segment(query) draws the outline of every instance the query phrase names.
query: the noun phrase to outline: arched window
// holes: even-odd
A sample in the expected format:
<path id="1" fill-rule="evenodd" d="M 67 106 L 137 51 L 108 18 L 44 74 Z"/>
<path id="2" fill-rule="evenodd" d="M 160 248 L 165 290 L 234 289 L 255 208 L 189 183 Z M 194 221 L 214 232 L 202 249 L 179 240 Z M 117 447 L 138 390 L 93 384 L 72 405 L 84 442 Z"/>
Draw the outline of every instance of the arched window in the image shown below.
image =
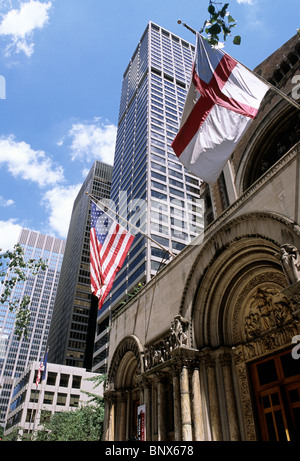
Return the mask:
<path id="1" fill-rule="evenodd" d="M 269 169 L 300 140 L 300 116 L 297 111 L 289 109 L 278 117 L 273 117 L 273 121 L 266 130 L 265 134 L 261 136 L 251 154 L 248 161 L 245 172 L 243 186 L 244 191 L 249 187 Z"/>

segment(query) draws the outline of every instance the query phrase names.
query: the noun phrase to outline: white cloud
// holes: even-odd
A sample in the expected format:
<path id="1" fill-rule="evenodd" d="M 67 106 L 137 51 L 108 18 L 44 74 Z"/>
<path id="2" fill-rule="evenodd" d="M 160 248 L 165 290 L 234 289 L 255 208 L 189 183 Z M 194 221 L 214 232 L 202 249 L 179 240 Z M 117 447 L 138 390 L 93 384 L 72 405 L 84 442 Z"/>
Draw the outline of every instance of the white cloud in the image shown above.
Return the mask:
<path id="1" fill-rule="evenodd" d="M 16 223 L 16 220 L 12 219 L 8 220 L 10 221 L 4 221 L 0 220 L 0 248 L 2 252 L 13 249 L 13 246 L 16 244 L 21 232 L 22 226 Z"/>
<path id="2" fill-rule="evenodd" d="M 15 203 L 14 200 L 10 199 L 5 199 L 4 197 L 0 195 L 0 207 L 8 207 L 14 204 Z"/>
<path id="3" fill-rule="evenodd" d="M 64 179 L 63 170 L 61 166 L 56 166 L 48 156 L 42 151 L 36 151 L 31 148 L 30 145 L 24 142 L 17 142 L 13 135 L 0 138 L 0 166 L 2 164 L 7 166 L 9 172 L 15 177 L 20 177 L 25 180 L 29 180 L 37 183 L 40 187 L 48 185 L 52 185 L 56 184 Z"/>
<path id="4" fill-rule="evenodd" d="M 256 0 L 237 0 L 237 3 L 242 4 L 247 4 L 252 5 L 256 3 Z"/>
<path id="5" fill-rule="evenodd" d="M 105 123 L 96 117 L 92 123 L 75 123 L 69 131 L 66 137 L 71 140 L 70 148 L 72 160 L 78 160 L 90 162 L 93 160 L 98 160 L 111 165 L 113 164 L 117 127 L 110 123 Z M 60 141 L 59 145 L 62 145 L 62 141 Z"/>
<path id="6" fill-rule="evenodd" d="M 47 191 L 44 196 L 42 202 L 46 207 L 49 213 L 49 221 L 47 225 L 47 229 L 46 233 L 48 234 L 52 232 L 60 237 L 65 239 L 67 236 L 72 211 L 75 199 L 79 191 L 83 184 L 81 184 L 64 187 L 65 186 L 58 186 L 52 189 Z"/>
<path id="7" fill-rule="evenodd" d="M 6 54 L 10 55 L 13 50 L 18 53 L 22 51 L 29 57 L 33 54 L 34 44 L 32 40 L 32 34 L 35 29 L 41 29 L 48 23 L 49 15 L 49 10 L 53 4 L 50 1 L 45 3 L 37 0 L 31 0 L 28 2 L 22 2 L 19 9 L 10 9 L 6 14 L 2 15 L 2 20 L 0 26 L 0 35 L 9 37 L 11 41 L 6 50 Z"/>

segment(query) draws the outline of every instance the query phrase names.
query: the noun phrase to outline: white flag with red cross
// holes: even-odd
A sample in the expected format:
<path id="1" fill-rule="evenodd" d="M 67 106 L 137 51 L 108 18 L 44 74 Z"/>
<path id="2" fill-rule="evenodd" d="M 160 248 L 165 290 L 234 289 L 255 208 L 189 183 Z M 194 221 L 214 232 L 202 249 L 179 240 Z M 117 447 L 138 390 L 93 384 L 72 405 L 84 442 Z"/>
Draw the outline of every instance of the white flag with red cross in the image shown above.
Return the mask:
<path id="1" fill-rule="evenodd" d="M 184 166 L 193 173 L 209 184 L 215 183 L 231 154 L 251 122 L 255 118 L 262 100 L 269 88 L 267 84 L 263 82 L 250 71 L 220 49 L 215 49 L 197 32 L 195 56 L 191 82 L 184 108 L 179 130 L 172 144 L 173 150 Z"/>

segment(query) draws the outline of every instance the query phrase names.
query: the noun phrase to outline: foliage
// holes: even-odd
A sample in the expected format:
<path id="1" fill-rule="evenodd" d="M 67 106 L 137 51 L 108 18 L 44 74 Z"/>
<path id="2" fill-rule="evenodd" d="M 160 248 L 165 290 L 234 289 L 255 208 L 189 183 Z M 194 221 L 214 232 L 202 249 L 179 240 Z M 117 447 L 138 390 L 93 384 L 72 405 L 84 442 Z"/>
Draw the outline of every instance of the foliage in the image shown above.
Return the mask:
<path id="1" fill-rule="evenodd" d="M 101 440 L 103 432 L 104 410 L 104 401 L 103 397 L 89 392 L 83 392 L 90 397 L 89 403 L 75 410 L 56 413 L 51 416 L 49 420 L 43 423 L 43 428 L 35 433 L 34 440 L 37 441 L 97 441 Z M 106 376 L 104 375 L 98 375 L 87 380 L 95 382 L 94 388 L 100 385 L 105 380 Z"/>
<path id="2" fill-rule="evenodd" d="M 19 438 L 19 428 L 15 428 L 10 434 L 2 437 L 2 441 L 17 441 Z"/>
<path id="3" fill-rule="evenodd" d="M 47 269 L 46 263 L 41 259 L 37 260 L 31 259 L 27 261 L 24 260 L 24 252 L 23 248 L 20 244 L 16 244 L 13 249 L 0 254 L 0 279 L 3 286 L 0 297 L 0 304 L 8 303 L 8 307 L 11 312 L 16 311 L 15 330 L 15 334 L 19 340 L 23 335 L 26 339 L 28 336 L 28 328 L 30 320 L 30 309 L 29 311 L 30 300 L 29 296 L 24 295 L 22 299 L 16 298 L 18 297 L 11 298 L 12 293 L 14 288 L 18 282 L 25 282 L 29 275 L 37 275 L 38 271 Z M 7 273 L 10 276 L 6 277 Z"/>
<path id="4" fill-rule="evenodd" d="M 85 405 L 75 410 L 66 412 L 58 412 L 51 416 L 49 420 L 44 422 L 43 429 L 36 432 L 34 439 L 36 441 L 99 441 L 102 435 L 103 429 L 104 409 L 104 405 L 95 406 L 93 405 Z"/>
<path id="5" fill-rule="evenodd" d="M 200 32 L 201 33 L 205 32 L 208 36 L 207 39 L 209 43 L 213 46 L 220 46 L 219 34 L 223 33 L 223 38 L 226 42 L 226 38 L 231 35 L 233 29 L 236 25 L 235 19 L 231 16 L 227 10 L 230 3 L 223 4 L 225 5 L 218 11 L 215 5 L 222 5 L 219 3 L 217 3 L 210 0 L 209 4 L 208 11 L 210 15 L 210 20 L 206 20 Z M 233 43 L 237 45 L 241 44 L 241 37 L 236 35 L 233 39 Z"/>

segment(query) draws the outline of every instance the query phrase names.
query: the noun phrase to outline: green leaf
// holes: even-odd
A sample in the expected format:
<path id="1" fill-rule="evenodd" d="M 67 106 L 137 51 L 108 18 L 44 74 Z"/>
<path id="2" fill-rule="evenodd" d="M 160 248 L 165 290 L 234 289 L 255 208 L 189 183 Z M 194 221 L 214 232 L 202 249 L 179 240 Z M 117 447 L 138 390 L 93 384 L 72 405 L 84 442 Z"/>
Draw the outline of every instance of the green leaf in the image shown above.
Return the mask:
<path id="1" fill-rule="evenodd" d="M 226 14 L 228 6 L 229 6 L 229 3 L 226 3 L 223 7 L 220 12 L 221 17 L 224 18 Z"/>
<path id="2" fill-rule="evenodd" d="M 210 14 L 214 14 L 215 12 L 215 7 L 213 5 L 209 5 L 208 10 L 208 11 Z"/>
<path id="3" fill-rule="evenodd" d="M 219 24 L 215 24 L 213 25 L 208 29 L 210 34 L 213 35 L 218 35 L 221 31 L 222 30 Z"/>
<path id="4" fill-rule="evenodd" d="M 238 45 L 240 45 L 241 41 L 241 37 L 239 36 L 235 36 L 233 40 L 233 44 Z"/>

